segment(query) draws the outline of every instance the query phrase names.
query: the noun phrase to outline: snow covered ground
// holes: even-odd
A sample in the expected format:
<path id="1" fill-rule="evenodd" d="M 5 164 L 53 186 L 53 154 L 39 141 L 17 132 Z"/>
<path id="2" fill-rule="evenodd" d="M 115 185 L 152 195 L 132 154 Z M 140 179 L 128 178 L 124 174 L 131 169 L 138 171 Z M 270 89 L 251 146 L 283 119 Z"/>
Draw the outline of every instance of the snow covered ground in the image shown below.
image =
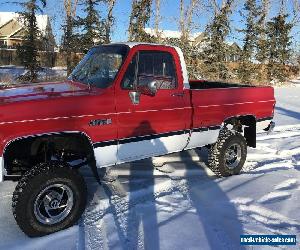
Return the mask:
<path id="1" fill-rule="evenodd" d="M 276 104 L 276 112 L 275 121 L 277 125 L 294 124 L 299 124 L 300 122 L 300 80 L 298 80 L 297 85 L 295 85 L 299 87 L 289 87 L 275 88 L 275 95 L 277 103 Z"/>
<path id="2" fill-rule="evenodd" d="M 26 74 L 27 70 L 26 71 L 24 67 L 21 66 L 8 65 L 4 66 L 0 66 L 0 83 L 2 82 L 6 82 L 13 83 L 16 81 L 19 76 Z M 49 68 L 43 67 L 38 73 L 38 80 L 41 81 L 45 81 L 53 79 L 59 79 L 63 78 L 67 76 L 67 73 L 66 68 L 62 67 L 57 67 Z"/>
<path id="3" fill-rule="evenodd" d="M 244 249 L 239 244 L 239 234 L 297 234 L 298 246 L 287 247 L 282 249 L 299 249 L 300 233 L 300 88 L 296 87 L 276 88 L 277 104 L 275 119 L 278 126 L 272 135 L 259 134 L 257 149 L 249 149 L 247 162 L 241 175 L 218 179 L 207 167 L 207 153 L 205 149 L 188 151 L 148 160 L 122 165 L 111 170 L 111 176 L 115 177 L 115 181 L 103 183 L 100 187 L 94 180 L 90 172 L 83 170 L 89 188 L 88 206 L 83 216 L 77 225 L 65 231 L 41 238 L 31 239 L 25 236 L 16 225 L 11 212 L 11 195 L 15 186 L 13 182 L 0 183 L 0 249 L 66 249 L 204 249 Z M 271 249 L 271 247 L 249 247 L 245 249 Z"/>

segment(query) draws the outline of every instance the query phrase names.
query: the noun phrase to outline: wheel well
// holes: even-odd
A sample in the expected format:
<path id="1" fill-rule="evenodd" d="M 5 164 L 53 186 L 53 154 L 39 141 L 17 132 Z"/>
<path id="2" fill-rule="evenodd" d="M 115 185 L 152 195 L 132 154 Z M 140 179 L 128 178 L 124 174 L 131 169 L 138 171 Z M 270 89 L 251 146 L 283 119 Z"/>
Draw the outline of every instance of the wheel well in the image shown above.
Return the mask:
<path id="1" fill-rule="evenodd" d="M 81 133 L 62 133 L 58 134 L 50 134 L 38 136 L 33 136 L 17 139 L 8 144 L 4 152 L 4 166 L 7 172 L 7 175 L 22 175 L 26 171 L 38 163 L 45 162 L 51 160 L 58 160 L 70 162 L 74 161 L 77 159 L 82 159 L 81 162 L 94 160 L 94 155 L 93 148 L 87 136 Z"/>
<path id="2" fill-rule="evenodd" d="M 256 146 L 256 118 L 252 115 L 244 115 L 246 116 L 233 117 L 228 119 L 224 122 L 225 126 L 229 124 L 231 124 L 232 125 L 234 130 L 241 132 L 243 132 L 248 146 L 251 147 L 255 148 Z"/>

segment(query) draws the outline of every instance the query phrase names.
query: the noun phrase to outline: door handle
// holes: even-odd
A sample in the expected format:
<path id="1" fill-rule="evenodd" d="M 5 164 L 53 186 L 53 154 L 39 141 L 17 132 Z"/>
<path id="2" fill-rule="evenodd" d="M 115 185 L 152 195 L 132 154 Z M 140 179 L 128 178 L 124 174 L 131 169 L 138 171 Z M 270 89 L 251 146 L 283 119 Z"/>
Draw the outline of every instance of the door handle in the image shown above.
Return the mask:
<path id="1" fill-rule="evenodd" d="M 183 97 L 184 95 L 184 93 L 172 93 L 171 96 L 174 97 Z"/>

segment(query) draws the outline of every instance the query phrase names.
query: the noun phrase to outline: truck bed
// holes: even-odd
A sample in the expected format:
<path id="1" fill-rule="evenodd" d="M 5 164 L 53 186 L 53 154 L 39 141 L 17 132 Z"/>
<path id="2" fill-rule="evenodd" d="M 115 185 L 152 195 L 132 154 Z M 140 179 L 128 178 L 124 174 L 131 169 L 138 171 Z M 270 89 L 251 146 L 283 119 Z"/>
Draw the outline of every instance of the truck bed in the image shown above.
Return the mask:
<path id="1" fill-rule="evenodd" d="M 191 80 L 189 81 L 190 87 L 190 89 L 203 89 L 220 88 L 225 88 L 242 87 L 250 87 L 254 88 L 256 87 L 251 85 L 245 84 L 231 83 L 215 81 L 199 80 Z"/>
<path id="2" fill-rule="evenodd" d="M 212 83 L 205 83 L 203 84 L 199 81 L 192 81 L 191 88 L 191 100 L 194 114 L 193 117 L 193 127 L 207 127 L 220 125 L 229 118 L 234 117 L 251 115 L 255 117 L 257 121 L 264 119 L 273 117 L 273 108 L 275 104 L 274 91 L 272 87 L 265 87 L 243 86 L 232 84 L 227 85 L 226 87 L 221 83 L 215 83 L 208 87 L 206 87 Z M 218 86 L 214 88 L 210 86 Z"/>

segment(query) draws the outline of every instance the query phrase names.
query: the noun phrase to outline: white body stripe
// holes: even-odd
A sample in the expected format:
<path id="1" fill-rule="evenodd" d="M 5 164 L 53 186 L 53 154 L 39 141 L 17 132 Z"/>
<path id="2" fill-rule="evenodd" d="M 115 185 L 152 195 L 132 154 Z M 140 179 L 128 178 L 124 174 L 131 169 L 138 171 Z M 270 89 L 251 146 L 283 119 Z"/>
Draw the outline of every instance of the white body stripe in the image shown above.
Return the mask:
<path id="1" fill-rule="evenodd" d="M 117 161 L 117 145 L 112 145 L 108 146 L 100 147 L 94 149 L 94 154 L 96 159 L 96 163 L 98 167 L 107 167 L 113 165 L 115 165 Z"/>
<path id="2" fill-rule="evenodd" d="M 121 144 L 101 147 L 96 148 L 94 152 L 95 154 L 97 165 L 99 167 L 106 167 L 121 163 L 134 161 L 156 156 L 163 155 L 171 153 L 180 151 L 184 149 L 190 149 L 207 145 L 211 144 L 216 142 L 219 134 L 220 128 L 215 130 L 211 130 L 198 132 L 193 132 L 189 141 L 189 134 L 187 133 L 179 135 L 175 135 L 164 137 Z"/>
<path id="3" fill-rule="evenodd" d="M 219 135 L 220 128 L 215 130 L 211 130 L 198 132 L 193 132 L 191 136 L 188 144 L 186 148 L 186 149 L 190 149 L 207 145 L 212 144 L 216 142 Z"/>
<path id="4" fill-rule="evenodd" d="M 155 156 L 167 154 L 172 152 L 181 151 L 185 145 L 187 141 L 189 134 L 183 134 L 181 135 L 176 135 L 140 141 L 121 144 L 118 147 L 118 162 L 116 163 L 121 163 L 150 157 Z"/>

